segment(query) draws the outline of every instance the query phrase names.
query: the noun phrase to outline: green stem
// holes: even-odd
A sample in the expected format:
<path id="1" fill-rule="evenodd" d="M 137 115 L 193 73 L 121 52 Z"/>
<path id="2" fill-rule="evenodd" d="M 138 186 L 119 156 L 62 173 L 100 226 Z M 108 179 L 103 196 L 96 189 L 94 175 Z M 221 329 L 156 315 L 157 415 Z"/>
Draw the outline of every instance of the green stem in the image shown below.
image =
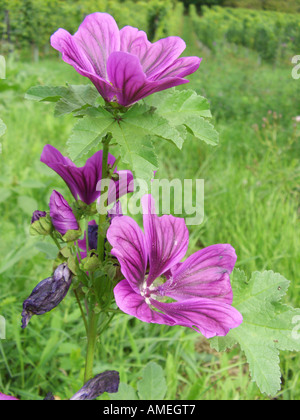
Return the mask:
<path id="1" fill-rule="evenodd" d="M 98 242 L 97 246 L 98 254 L 99 261 L 104 261 L 105 241 L 105 234 L 103 234 L 103 225 L 105 224 L 106 218 L 106 214 L 104 213 L 102 214 L 105 204 L 102 199 L 103 194 L 101 194 L 100 199 L 100 210 L 99 219 Z M 102 180 L 107 179 L 108 175 L 108 162 L 109 146 L 112 136 L 109 134 L 104 138 L 103 143 L 103 147 L 102 170 Z"/>
<path id="2" fill-rule="evenodd" d="M 61 249 L 61 247 L 58 241 L 53 234 L 50 234 L 51 237 L 58 248 L 60 251 Z"/>
<path id="3" fill-rule="evenodd" d="M 91 298 L 89 308 L 88 330 L 87 339 L 87 347 L 86 360 L 84 381 L 86 382 L 93 378 L 93 367 L 95 348 L 97 337 L 97 331 L 99 318 L 99 314 L 95 312 L 95 302 Z M 99 225 L 98 234 L 97 249 L 99 261 L 102 263 L 105 258 L 105 240 L 104 227 L 106 220 L 106 215 L 103 211 L 105 203 L 101 199 L 100 195 L 100 210 L 102 210 L 99 215 Z M 107 134 L 103 141 L 102 175 L 101 179 L 105 179 L 109 176 L 108 171 L 108 164 L 109 144 L 112 138 L 111 134 Z M 89 248 L 88 243 L 88 223 L 86 227 L 87 237 L 87 252 Z"/>
<path id="4" fill-rule="evenodd" d="M 92 310 L 91 310 L 89 318 L 88 333 L 88 338 L 87 336 L 88 342 L 87 346 L 86 361 L 85 370 L 84 383 L 88 382 L 89 380 L 93 378 L 93 367 L 95 348 L 97 336 L 97 330 L 99 314 L 97 314 Z"/>
<path id="5" fill-rule="evenodd" d="M 86 331 L 87 335 L 88 333 L 88 325 L 86 317 L 81 304 L 80 299 L 76 290 L 74 288 L 74 293 L 80 310 L 84 323 Z"/>

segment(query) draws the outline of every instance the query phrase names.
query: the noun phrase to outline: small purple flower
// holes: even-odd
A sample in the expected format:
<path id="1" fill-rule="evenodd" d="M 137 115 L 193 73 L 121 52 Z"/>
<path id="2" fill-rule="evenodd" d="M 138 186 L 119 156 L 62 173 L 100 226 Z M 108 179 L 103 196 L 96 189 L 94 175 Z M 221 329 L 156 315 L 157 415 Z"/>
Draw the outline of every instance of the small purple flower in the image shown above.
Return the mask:
<path id="1" fill-rule="evenodd" d="M 50 205 L 49 203 L 50 211 L 50 216 L 52 220 L 52 223 L 55 229 L 64 236 L 69 230 L 79 230 L 79 226 L 75 216 L 71 208 L 67 202 L 61 194 L 54 190 L 50 198 Z"/>
<path id="2" fill-rule="evenodd" d="M 32 224 L 40 219 L 40 218 L 48 216 L 47 215 L 47 213 L 43 211 L 38 211 L 38 210 L 34 212 L 32 217 L 31 224 Z"/>
<path id="3" fill-rule="evenodd" d="M 90 79 L 102 97 L 108 102 L 115 101 L 126 107 L 151 94 L 189 82 L 184 77 L 193 73 L 199 68 L 201 59 L 197 57 L 179 57 L 186 48 L 185 42 L 177 36 L 171 36 L 153 43 L 148 41 L 146 33 L 130 26 L 126 26 L 120 31 L 113 17 L 106 13 L 94 13 L 87 16 L 79 27 L 78 31 L 73 36 L 62 27 L 51 36 L 51 46 L 61 52 L 63 60 L 74 67 L 78 73 Z"/>
<path id="4" fill-rule="evenodd" d="M 68 186 L 75 199 L 79 199 L 88 205 L 91 204 L 100 197 L 101 193 L 98 183 L 102 178 L 102 162 L 103 152 L 102 150 L 95 153 L 92 157 L 88 159 L 84 167 L 77 167 L 68 157 L 64 157 L 57 149 L 50 145 L 46 145 L 43 150 L 41 157 L 41 161 L 61 176 Z M 119 181 L 111 181 L 111 187 L 108 196 L 108 205 L 126 193 L 133 191 L 133 176 L 131 172 L 126 170 L 119 171 L 119 173 L 115 167 L 114 173 L 119 175 Z M 115 162 L 115 157 L 110 154 L 108 156 L 108 164 L 111 168 Z"/>
<path id="5" fill-rule="evenodd" d="M 142 198 L 144 217 L 144 233 L 133 219 L 127 216 L 122 216 L 113 220 L 107 234 L 108 240 L 113 247 L 112 253 L 119 261 L 124 279 L 115 287 L 114 292 L 117 305 L 124 312 L 145 322 L 172 325 L 179 325 L 191 328 L 209 338 L 216 336 L 225 336 L 230 329 L 238 327 L 242 321 L 242 316 L 236 309 L 231 306 L 233 297 L 229 276 L 233 269 L 236 261 L 236 254 L 231 245 L 225 244 L 214 245 L 201 250 L 188 257 L 183 263 L 180 262 L 187 252 L 189 239 L 189 234 L 184 219 L 178 218 L 168 215 L 159 218 L 155 213 L 154 199 L 149 195 Z"/>
<path id="6" fill-rule="evenodd" d="M 57 268 L 52 276 L 40 282 L 34 289 L 29 297 L 23 302 L 22 323 L 22 329 L 26 328 L 32 316 L 45 314 L 55 308 L 65 297 L 71 285 L 72 279 L 72 274 L 65 262 Z"/>

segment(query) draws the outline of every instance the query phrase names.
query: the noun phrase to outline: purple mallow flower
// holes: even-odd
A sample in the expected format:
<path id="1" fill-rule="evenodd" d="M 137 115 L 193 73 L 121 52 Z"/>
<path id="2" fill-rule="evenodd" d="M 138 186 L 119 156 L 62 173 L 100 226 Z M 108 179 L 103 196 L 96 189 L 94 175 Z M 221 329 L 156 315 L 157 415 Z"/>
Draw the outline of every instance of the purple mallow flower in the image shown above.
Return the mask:
<path id="1" fill-rule="evenodd" d="M 61 176 L 68 186 L 75 199 L 79 199 L 88 205 L 91 204 L 100 197 L 101 193 L 99 186 L 99 182 L 102 178 L 102 164 L 103 152 L 102 150 L 95 153 L 92 157 L 88 159 L 84 167 L 77 167 L 68 157 L 64 157 L 57 149 L 50 145 L 46 145 L 43 150 L 41 157 L 41 161 Z M 133 176 L 131 172 L 126 170 L 119 171 L 115 168 L 114 173 L 119 175 L 119 181 L 111 181 L 108 197 L 108 204 L 113 202 L 123 195 L 133 191 Z M 115 157 L 110 154 L 108 156 L 108 164 L 111 168 L 115 162 Z"/>
<path id="2" fill-rule="evenodd" d="M 114 289 L 116 303 L 122 311 L 145 322 L 172 325 L 179 325 L 191 328 L 209 338 L 216 336 L 225 336 L 231 329 L 239 326 L 242 322 L 242 316 L 232 305 L 233 296 L 229 276 L 233 269 L 236 261 L 236 254 L 231 245 L 225 244 L 214 245 L 198 251 L 189 257 L 182 263 L 180 262 L 187 252 L 189 239 L 189 234 L 184 219 L 178 218 L 168 215 L 158 217 L 155 213 L 154 199 L 149 195 L 142 198 L 144 217 L 144 233 L 133 219 L 127 216 L 122 216 L 114 219 L 107 233 L 108 240 L 113 247 L 112 253 L 119 261 L 124 279 Z"/>
<path id="3" fill-rule="evenodd" d="M 64 236 L 69 230 L 79 230 L 79 226 L 75 216 L 71 208 L 68 203 L 61 194 L 54 190 L 51 196 L 49 205 L 50 209 L 50 215 L 54 228 L 60 233 Z"/>
<path id="4" fill-rule="evenodd" d="M 63 60 L 74 67 L 78 73 L 90 79 L 106 102 L 116 101 L 123 106 L 129 106 L 139 100 L 153 93 L 189 82 L 184 77 L 193 73 L 199 68 L 201 59 L 197 57 L 179 57 L 186 48 L 185 42 L 177 36 L 171 36 L 153 43 L 148 41 L 146 33 L 130 26 L 125 26 L 120 31 L 113 17 L 106 13 L 94 13 L 87 16 L 81 24 L 77 32 L 73 36 L 62 27 L 51 36 L 51 46 L 61 52 Z"/>
<path id="5" fill-rule="evenodd" d="M 71 285 L 72 279 L 72 274 L 65 262 L 57 268 L 52 276 L 40 282 L 34 289 L 29 297 L 23 302 L 22 323 L 22 328 L 26 328 L 32 316 L 45 314 L 55 308 L 65 297 Z"/>

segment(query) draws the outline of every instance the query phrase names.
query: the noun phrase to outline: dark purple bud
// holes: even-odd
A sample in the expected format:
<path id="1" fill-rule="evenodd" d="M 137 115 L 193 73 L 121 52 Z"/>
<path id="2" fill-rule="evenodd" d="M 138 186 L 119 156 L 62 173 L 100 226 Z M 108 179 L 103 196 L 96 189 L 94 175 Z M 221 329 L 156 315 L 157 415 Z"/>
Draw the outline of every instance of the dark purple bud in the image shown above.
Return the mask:
<path id="1" fill-rule="evenodd" d="M 119 384 L 119 373 L 116 371 L 106 371 L 100 374 L 99 374 L 85 384 L 70 400 L 93 400 L 105 392 L 114 393 L 118 392 Z"/>
<path id="2" fill-rule="evenodd" d="M 48 216 L 46 212 L 37 210 L 37 211 L 34 212 L 31 220 L 31 224 L 32 224 L 40 219 L 40 218 Z"/>
<path id="3" fill-rule="evenodd" d="M 40 282 L 34 289 L 29 297 L 23 302 L 22 323 L 22 329 L 26 328 L 32 316 L 45 314 L 55 308 L 65 297 L 70 287 L 72 279 L 72 275 L 66 263 L 62 263 L 55 271 L 52 277 L 50 277 Z"/>
<path id="4" fill-rule="evenodd" d="M 55 399 L 55 398 L 51 392 L 49 392 L 44 399 L 44 401 L 48 401 L 46 400 L 50 401 L 54 401 Z"/>
<path id="5" fill-rule="evenodd" d="M 88 228 L 88 233 L 89 247 L 92 251 L 92 249 L 97 250 L 98 242 L 98 225 L 89 225 Z"/>

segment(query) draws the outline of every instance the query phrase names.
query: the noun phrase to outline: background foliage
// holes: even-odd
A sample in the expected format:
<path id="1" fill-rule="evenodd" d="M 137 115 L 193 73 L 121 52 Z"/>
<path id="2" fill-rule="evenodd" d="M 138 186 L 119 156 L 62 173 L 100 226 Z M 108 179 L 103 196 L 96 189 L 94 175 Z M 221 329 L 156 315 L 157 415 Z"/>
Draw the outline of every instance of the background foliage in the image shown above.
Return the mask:
<path id="1" fill-rule="evenodd" d="M 121 3 L 111 0 L 2 0 L 0 6 L 0 29 L 2 49 L 23 51 L 32 46 L 35 50 L 35 60 L 40 52 L 49 54 L 49 36 L 59 28 L 63 27 L 71 33 L 75 33 L 78 27 L 86 15 L 101 10 L 113 15 L 120 27 L 128 25 L 137 26 L 146 32 L 151 40 L 157 37 L 165 36 L 178 26 L 178 19 L 182 15 L 183 4 L 174 0 L 156 0 L 149 2 L 144 1 L 126 0 Z"/>
<path id="2" fill-rule="evenodd" d="M 7 128 L 1 123 L 0 188 L 0 314 L 6 318 L 7 339 L 0 342 L 0 390 L 25 399 L 43 398 L 50 390 L 61 398 L 69 398 L 82 384 L 86 340 L 80 316 L 71 293 L 58 308 L 42 317 L 36 317 L 24 333 L 20 329 L 22 303 L 39 280 L 49 276 L 52 267 L 50 261 L 56 251 L 52 243 L 29 237 L 29 224 L 33 210 L 47 208 L 51 192 L 55 187 L 70 199 L 68 190 L 61 180 L 38 161 L 44 144 L 49 143 L 67 154 L 67 141 L 74 125 L 71 117 L 55 118 L 49 106 L 25 100 L 25 92 L 34 85 L 57 85 L 90 83 L 59 59 L 55 51 L 44 51 L 52 32 L 62 25 L 74 33 L 84 14 L 99 10 L 109 10 L 117 19 L 120 26 L 130 24 L 149 31 L 153 39 L 166 35 L 181 35 L 188 45 L 184 55 L 196 55 L 204 58 L 199 71 L 190 77 L 190 88 L 209 99 L 215 124 L 220 134 L 220 144 L 213 148 L 192 138 L 185 142 L 182 152 L 163 142 L 158 149 L 159 178 L 205 179 L 205 223 L 191 228 L 189 253 L 216 243 L 230 243 L 235 247 L 238 257 L 237 267 L 245 273 L 236 274 L 257 285 L 257 277 L 251 277 L 253 271 L 273 270 L 291 281 L 288 293 L 283 299 L 286 305 L 300 306 L 298 273 L 300 269 L 299 192 L 300 181 L 299 152 L 300 125 L 294 120 L 299 113 L 300 84 L 291 77 L 290 53 L 299 54 L 295 42 L 289 45 L 290 52 L 281 56 L 276 49 L 276 59 L 263 57 L 261 51 L 247 44 L 219 38 L 219 28 L 228 28 L 228 17 L 233 16 L 238 29 L 245 19 L 273 25 L 260 11 L 252 18 L 251 11 L 214 9 L 205 11 L 203 20 L 192 11 L 191 16 L 182 16 L 183 5 L 176 2 L 126 2 L 74 1 L 57 1 L 52 15 L 44 9 L 44 22 L 37 13 L 47 1 L 1 1 L 15 17 L 9 40 L 4 30 L 1 53 L 7 57 L 7 78 L 0 81 L 0 117 Z M 110 330 L 105 333 L 97 348 L 95 372 L 113 368 L 121 372 L 123 398 L 145 396 L 144 377 L 145 370 L 152 372 L 153 379 L 159 375 L 165 399 L 267 399 L 252 381 L 243 353 L 236 346 L 224 354 L 210 348 L 209 343 L 192 331 L 183 328 L 144 324 L 125 315 L 115 317 Z M 299 373 L 300 354 L 281 351 L 282 388 L 274 397 L 278 399 L 296 400 L 300 398 Z M 299 31 L 289 19 L 299 19 L 292 15 L 271 15 L 299 37 Z M 48 56 L 38 63 L 32 63 L 31 44 L 39 45 L 40 57 Z M 202 27 L 207 18 L 210 25 L 210 35 L 217 45 L 211 44 Z M 269 31 L 270 39 L 266 45 L 283 42 Z M 217 21 L 210 21 L 205 13 L 217 13 Z M 259 299 L 265 304 L 269 303 L 260 292 Z M 226 345 L 222 342 L 216 345 L 217 350 Z M 281 280 L 283 292 L 287 281 Z M 153 392 L 157 389 L 153 380 Z"/>
<path id="3" fill-rule="evenodd" d="M 273 62 L 295 55 L 300 49 L 300 15 L 289 14 L 265 11 L 252 11 L 244 9 L 223 8 L 219 7 L 210 8 L 206 7 L 203 8 L 203 17 L 199 16 L 196 11 L 195 6 L 192 5 L 190 11 L 196 33 L 200 41 L 211 49 L 216 51 L 218 46 L 222 46 L 224 42 L 228 42 L 248 48 L 257 51 L 262 59 Z"/>
<path id="4" fill-rule="evenodd" d="M 187 8 L 192 4 L 196 6 L 199 11 L 202 6 L 223 6 L 241 8 L 255 9 L 262 10 L 269 10 L 283 12 L 296 13 L 300 12 L 300 0 L 182 0 L 186 8 Z"/>

